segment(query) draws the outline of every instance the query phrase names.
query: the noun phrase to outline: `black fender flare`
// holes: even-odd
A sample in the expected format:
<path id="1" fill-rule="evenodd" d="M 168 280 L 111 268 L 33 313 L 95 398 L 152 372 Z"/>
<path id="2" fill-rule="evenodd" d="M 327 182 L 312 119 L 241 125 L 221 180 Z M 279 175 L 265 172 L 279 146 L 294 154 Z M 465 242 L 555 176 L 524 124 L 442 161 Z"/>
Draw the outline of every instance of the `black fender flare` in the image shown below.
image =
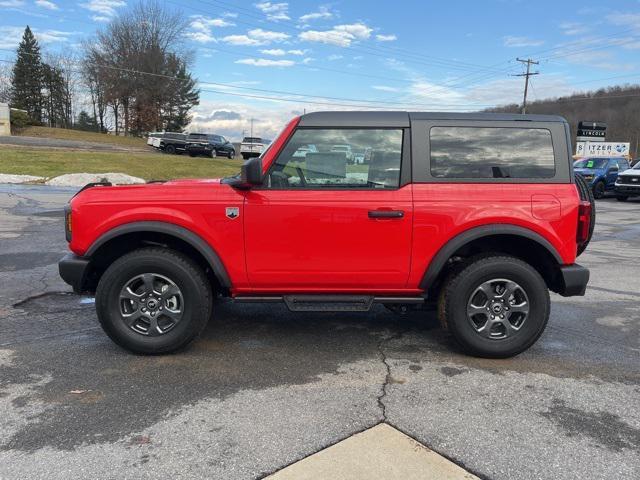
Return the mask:
<path id="1" fill-rule="evenodd" d="M 419 285 L 420 288 L 426 291 L 435 281 L 445 266 L 450 257 L 460 248 L 469 243 L 480 238 L 498 235 L 508 235 L 519 236 L 535 242 L 548 251 L 560 266 L 564 263 L 561 256 L 553 245 L 546 239 L 539 234 L 527 228 L 508 224 L 492 224 L 472 228 L 461 233 L 449 240 L 435 255 L 427 268 Z"/>
<path id="2" fill-rule="evenodd" d="M 118 237 L 127 234 L 141 232 L 152 232 L 166 234 L 177 238 L 187 243 L 201 254 L 205 259 L 213 271 L 221 286 L 227 288 L 231 288 L 231 282 L 225 267 L 219 256 L 213 248 L 200 236 L 188 229 L 171 223 L 158 221 L 140 221 L 123 224 L 110 230 L 102 235 L 93 242 L 85 254 L 85 257 L 92 257 L 101 246 Z"/>

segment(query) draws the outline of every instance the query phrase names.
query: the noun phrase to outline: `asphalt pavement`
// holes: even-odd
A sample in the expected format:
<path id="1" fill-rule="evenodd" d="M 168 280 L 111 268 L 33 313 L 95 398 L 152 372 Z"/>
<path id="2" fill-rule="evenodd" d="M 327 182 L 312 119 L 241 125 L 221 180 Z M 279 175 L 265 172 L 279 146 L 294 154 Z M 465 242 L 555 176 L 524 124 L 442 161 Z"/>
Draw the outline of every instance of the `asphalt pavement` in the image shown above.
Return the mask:
<path id="1" fill-rule="evenodd" d="M 383 421 L 484 479 L 640 478 L 640 247 L 640 200 L 621 203 L 609 199 L 598 202 L 598 221 L 593 242 L 579 261 L 592 270 L 586 297 L 563 298 L 553 294 L 550 324 L 538 343 L 519 357 L 505 360 L 482 360 L 461 355 L 438 327 L 434 314 L 417 313 L 401 316 L 380 307 L 369 313 L 314 314 L 289 312 L 281 305 L 237 305 L 227 301 L 217 304 L 215 318 L 202 337 L 184 352 L 166 356 L 135 356 L 116 347 L 99 329 L 91 298 L 77 296 L 58 278 L 56 262 L 65 252 L 62 207 L 74 190 L 37 186 L 0 186 L 0 467 L 0 479 L 136 478 L 204 478 L 237 479 L 261 478 Z"/>

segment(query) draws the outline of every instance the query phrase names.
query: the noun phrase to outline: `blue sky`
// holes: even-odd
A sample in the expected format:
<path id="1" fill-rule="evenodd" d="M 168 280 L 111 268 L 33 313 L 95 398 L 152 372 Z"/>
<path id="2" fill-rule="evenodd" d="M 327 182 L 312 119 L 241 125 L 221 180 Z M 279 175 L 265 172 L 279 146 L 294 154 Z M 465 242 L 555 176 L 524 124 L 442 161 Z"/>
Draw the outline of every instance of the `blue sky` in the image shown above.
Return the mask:
<path id="1" fill-rule="evenodd" d="M 181 10 L 192 22 L 183 41 L 196 53 L 193 70 L 203 90 L 193 128 L 215 131 L 237 138 L 254 117 L 256 133 L 272 137 L 288 118 L 305 110 L 380 108 L 422 110 L 472 110 L 521 100 L 523 78 L 512 76 L 524 70 L 515 57 L 531 57 L 540 61 L 538 76 L 532 78 L 531 99 L 542 98 L 640 80 L 640 1 L 520 1 L 516 0 L 371 2 L 367 1 L 339 1 L 324 3 L 305 1 L 280 2 L 216 0 L 165 1 L 167 8 Z M 10 60 L 26 23 L 33 28 L 46 51 L 78 50 L 78 43 L 128 7 L 126 0 L 0 0 L 0 59 Z"/>

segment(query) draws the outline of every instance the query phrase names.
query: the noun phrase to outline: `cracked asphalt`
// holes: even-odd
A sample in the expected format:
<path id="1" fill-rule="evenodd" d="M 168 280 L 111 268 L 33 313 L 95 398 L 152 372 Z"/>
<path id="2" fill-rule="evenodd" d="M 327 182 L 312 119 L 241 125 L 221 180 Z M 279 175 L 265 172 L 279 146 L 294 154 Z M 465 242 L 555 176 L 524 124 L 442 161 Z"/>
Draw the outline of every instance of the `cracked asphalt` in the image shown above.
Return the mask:
<path id="1" fill-rule="evenodd" d="M 640 265 L 640 201 L 600 200 L 595 238 L 580 262 L 591 269 L 592 281 L 584 298 L 563 298 L 553 294 L 550 324 L 539 342 L 527 352 L 510 360 L 477 359 L 461 355 L 438 327 L 433 312 L 399 316 L 380 307 L 369 313 L 329 314 L 289 313 L 284 306 L 217 304 L 215 319 L 197 342 L 184 352 L 168 356 L 148 357 L 131 355 L 112 344 L 99 328 L 91 299 L 77 296 L 58 278 L 56 262 L 65 252 L 61 207 L 74 191 L 49 187 L 0 186 L 0 479 L 132 478 L 213 478 L 236 479 L 260 478 L 383 420 L 485 479 L 640 478 Z"/>

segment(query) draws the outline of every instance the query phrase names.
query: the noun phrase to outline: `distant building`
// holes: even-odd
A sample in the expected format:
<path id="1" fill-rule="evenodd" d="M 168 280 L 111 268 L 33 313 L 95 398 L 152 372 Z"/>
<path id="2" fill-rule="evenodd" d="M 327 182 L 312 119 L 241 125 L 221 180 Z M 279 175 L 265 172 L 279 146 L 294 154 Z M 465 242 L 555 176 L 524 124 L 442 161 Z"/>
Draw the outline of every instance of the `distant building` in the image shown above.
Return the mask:
<path id="1" fill-rule="evenodd" d="M 9 105 L 5 103 L 0 103 L 0 135 L 11 135 L 10 122 L 10 112 Z"/>

